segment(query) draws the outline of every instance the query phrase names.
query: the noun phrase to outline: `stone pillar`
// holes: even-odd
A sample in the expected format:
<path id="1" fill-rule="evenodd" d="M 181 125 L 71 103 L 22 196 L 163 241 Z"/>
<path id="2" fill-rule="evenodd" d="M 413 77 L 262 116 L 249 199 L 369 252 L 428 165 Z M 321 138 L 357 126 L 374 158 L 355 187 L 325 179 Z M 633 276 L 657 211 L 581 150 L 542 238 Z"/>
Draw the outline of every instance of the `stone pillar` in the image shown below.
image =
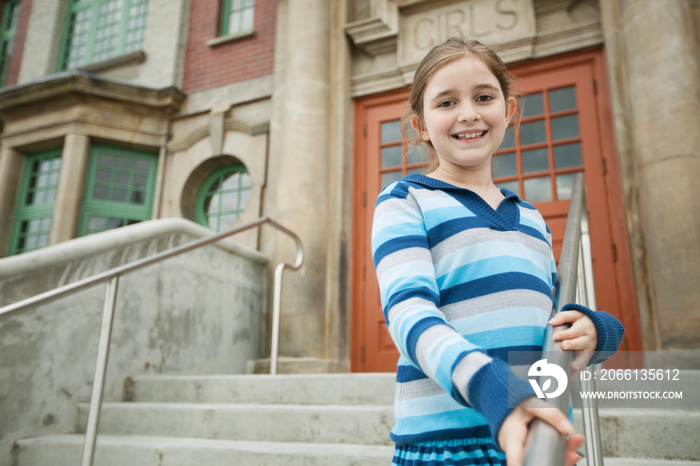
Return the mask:
<path id="1" fill-rule="evenodd" d="M 84 187 L 85 176 L 89 153 L 90 143 L 89 139 L 86 135 L 70 134 L 65 137 L 61 161 L 61 165 L 49 240 L 49 244 L 54 244 L 75 238 L 77 230 Z"/>
<path id="2" fill-rule="evenodd" d="M 0 222 L 3 226 L 0 230 L 0 257 L 6 256 L 9 247 L 12 229 L 14 221 L 14 212 L 17 201 L 17 194 L 21 177 L 22 167 L 22 154 L 18 151 L 12 148 L 3 148 L 0 151 Z"/>
<path id="3" fill-rule="evenodd" d="M 646 283 L 637 283 L 641 287 L 648 286 L 652 309 L 659 331 L 660 345 L 665 349 L 697 348 L 697 336 L 700 331 L 700 323 L 697 318 L 697 306 L 700 296 L 697 280 L 700 274 L 700 152 L 700 61 L 689 0 L 622 0 L 621 20 L 631 113 L 629 117 L 634 141 L 639 195 L 639 214 L 643 231 L 648 275 Z"/>
<path id="4" fill-rule="evenodd" d="M 279 2 L 275 89 L 273 96 L 273 115 L 271 123 L 270 164 L 265 214 L 270 216 L 299 235 L 305 248 L 306 260 L 301 272 L 285 272 L 280 331 L 280 356 L 324 358 L 326 285 L 325 281 L 327 253 L 329 142 L 329 87 L 330 83 L 329 56 L 330 3 L 313 0 L 288 0 Z M 272 233 L 267 229 L 263 234 L 273 242 L 272 266 L 281 261 L 293 261 L 295 254 L 293 242 L 280 234 Z"/>

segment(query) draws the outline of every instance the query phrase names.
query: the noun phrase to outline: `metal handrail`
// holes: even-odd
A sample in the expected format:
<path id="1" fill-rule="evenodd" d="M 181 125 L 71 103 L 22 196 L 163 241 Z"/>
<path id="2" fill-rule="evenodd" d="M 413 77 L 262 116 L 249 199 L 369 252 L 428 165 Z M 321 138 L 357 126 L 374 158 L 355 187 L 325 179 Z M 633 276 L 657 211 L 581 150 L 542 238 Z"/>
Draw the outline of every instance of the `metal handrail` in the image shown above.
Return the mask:
<path id="1" fill-rule="evenodd" d="M 578 298 L 589 306 L 594 304 L 589 301 L 588 297 L 594 300 L 587 217 L 583 174 L 577 174 L 574 181 L 558 270 L 559 284 L 559 303 L 575 302 Z M 538 418 L 531 424 L 526 443 L 524 466 L 560 466 L 564 464 L 565 446 L 566 438 L 547 422 Z M 600 452 L 600 438 L 597 408 L 594 399 L 592 404 L 584 405 L 583 414 L 586 437 L 587 460 L 589 465 L 602 466 L 603 462 Z M 555 327 L 548 325 L 545 334 L 545 342 L 542 355 L 564 370 L 569 381 L 572 356 L 571 352 L 562 350 L 561 343 L 553 339 L 554 334 L 570 326 L 567 324 Z M 569 386 L 559 397 L 545 400 L 568 416 L 569 400 Z M 553 314 L 559 310 L 553 308 Z"/>
<path id="2" fill-rule="evenodd" d="M 304 252 L 300 238 L 290 230 L 268 217 L 262 217 L 254 221 L 215 235 L 209 236 L 106 271 L 0 308 L 0 321 L 29 311 L 34 306 L 52 301 L 61 297 L 107 281 L 106 293 L 92 388 L 81 466 L 91 466 L 93 462 L 107 367 L 119 277 L 123 275 L 173 257 L 216 242 L 222 239 L 265 224 L 269 224 L 294 239 L 297 247 L 295 264 L 281 263 L 275 269 L 273 307 L 273 338 L 271 360 L 271 367 L 276 371 L 280 312 L 282 271 L 286 268 L 298 271 L 304 260 Z"/>

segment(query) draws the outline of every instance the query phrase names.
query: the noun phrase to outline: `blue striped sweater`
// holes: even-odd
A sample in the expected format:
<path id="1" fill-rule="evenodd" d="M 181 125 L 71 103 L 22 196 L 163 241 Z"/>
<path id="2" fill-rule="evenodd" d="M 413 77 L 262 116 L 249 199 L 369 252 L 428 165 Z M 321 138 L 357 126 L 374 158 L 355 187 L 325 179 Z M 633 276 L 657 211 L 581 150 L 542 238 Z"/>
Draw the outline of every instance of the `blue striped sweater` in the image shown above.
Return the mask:
<path id="1" fill-rule="evenodd" d="M 547 322 L 551 314 L 556 273 L 549 230 L 537 209 L 506 190 L 501 191 L 506 197 L 496 211 L 475 193 L 422 175 L 410 175 L 384 188 L 377 201 L 372 232 L 372 247 L 384 314 L 389 331 L 400 353 L 394 411 L 395 423 L 391 436 L 397 444 L 407 444 L 425 441 L 495 437 L 503 420 L 519 402 L 536 394 L 523 377 L 535 359 L 531 358 L 509 367 L 507 354 L 540 354 Z M 599 332 L 598 350 L 594 362 L 601 362 L 617 350 L 623 333 L 618 321 L 608 314 L 575 306 L 592 318 Z"/>

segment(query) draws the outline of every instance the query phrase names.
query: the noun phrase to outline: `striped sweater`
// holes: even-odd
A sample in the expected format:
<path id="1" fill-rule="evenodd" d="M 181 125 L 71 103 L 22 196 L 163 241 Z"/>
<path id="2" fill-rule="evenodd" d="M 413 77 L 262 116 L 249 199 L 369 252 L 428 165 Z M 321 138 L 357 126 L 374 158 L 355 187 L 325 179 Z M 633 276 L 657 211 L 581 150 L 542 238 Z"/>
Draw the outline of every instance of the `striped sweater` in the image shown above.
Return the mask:
<path id="1" fill-rule="evenodd" d="M 544 332 L 552 310 L 556 268 L 551 246 L 551 235 L 539 211 L 507 190 L 502 191 L 506 197 L 496 211 L 475 193 L 422 175 L 410 175 L 385 187 L 378 199 L 373 222 L 372 247 L 384 314 L 389 331 L 400 353 L 397 371 L 397 386 L 394 410 L 395 422 L 391 435 L 396 444 L 407 444 L 425 441 L 495 437 L 503 420 L 519 402 L 536 394 L 529 383 L 522 378 L 535 360 L 531 357 L 511 367 L 507 363 L 509 353 L 539 355 L 543 345 Z M 618 321 L 608 314 L 575 306 L 592 318 L 599 331 L 597 362 L 607 358 L 617 350 L 623 333 Z"/>

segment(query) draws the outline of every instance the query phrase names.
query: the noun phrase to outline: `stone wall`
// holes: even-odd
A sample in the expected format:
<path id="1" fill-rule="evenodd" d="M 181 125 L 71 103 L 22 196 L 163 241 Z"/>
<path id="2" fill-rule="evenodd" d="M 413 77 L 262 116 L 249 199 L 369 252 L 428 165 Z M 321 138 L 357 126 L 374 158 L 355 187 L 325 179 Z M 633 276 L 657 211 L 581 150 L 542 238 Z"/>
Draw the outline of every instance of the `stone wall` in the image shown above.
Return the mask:
<path id="1" fill-rule="evenodd" d="M 119 282 L 110 356 L 105 388 L 105 401 L 121 399 L 124 381 L 127 376 L 146 374 L 232 374 L 245 372 L 247 361 L 259 358 L 267 278 L 267 258 L 226 238 L 217 245 L 211 245 L 125 275 Z M 75 403 L 89 401 L 105 292 L 105 285 L 97 285 L 0 322 L 0 379 L 2 386 L 0 393 L 0 465 L 8 464 L 13 441 L 22 436 L 74 432 L 76 419 Z M 66 242 L 34 252 L 0 260 L 0 306 L 8 304 L 210 234 L 203 228 L 181 219 L 151 221 Z"/>

